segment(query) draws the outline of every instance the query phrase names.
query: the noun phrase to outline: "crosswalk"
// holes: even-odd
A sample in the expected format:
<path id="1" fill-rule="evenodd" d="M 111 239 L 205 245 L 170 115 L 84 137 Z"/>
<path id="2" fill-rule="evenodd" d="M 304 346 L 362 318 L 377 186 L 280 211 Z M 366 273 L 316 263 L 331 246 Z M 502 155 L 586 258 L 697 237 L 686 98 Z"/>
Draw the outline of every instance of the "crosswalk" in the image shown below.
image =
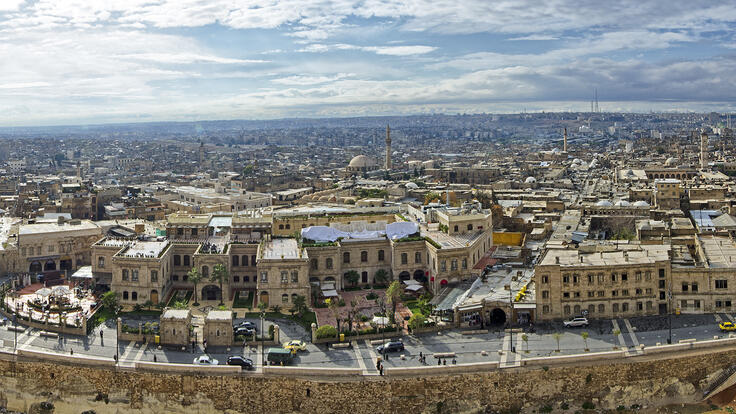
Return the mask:
<path id="1" fill-rule="evenodd" d="M 499 364 L 499 368 L 512 368 L 521 366 L 521 347 L 523 344 L 523 340 L 521 334 L 516 334 L 516 352 L 512 352 L 512 333 L 507 332 L 504 337 L 502 348 L 503 352 Z"/>

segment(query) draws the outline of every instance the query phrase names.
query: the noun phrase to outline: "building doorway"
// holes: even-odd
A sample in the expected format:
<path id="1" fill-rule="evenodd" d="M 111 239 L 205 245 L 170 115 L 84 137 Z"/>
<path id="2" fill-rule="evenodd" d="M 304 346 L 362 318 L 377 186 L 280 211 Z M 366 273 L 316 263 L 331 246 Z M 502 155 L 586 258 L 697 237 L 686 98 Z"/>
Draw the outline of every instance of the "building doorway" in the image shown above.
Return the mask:
<path id="1" fill-rule="evenodd" d="M 42 271 L 42 266 L 40 262 L 36 261 L 35 261 L 31 263 L 29 267 L 29 272 L 32 273 L 37 273 Z"/>
<path id="2" fill-rule="evenodd" d="M 493 325 L 502 325 L 506 323 L 506 315 L 505 311 L 499 308 L 495 308 L 491 311 L 490 318 L 490 324 Z"/>
<path id="3" fill-rule="evenodd" d="M 409 280 L 410 278 L 411 277 L 409 272 L 405 271 L 404 271 L 399 274 L 399 280 L 402 281 Z"/>
<path id="4" fill-rule="evenodd" d="M 221 292 L 218 286 L 212 285 L 208 285 L 202 288 L 202 298 L 209 301 L 216 300 L 221 300 Z"/>
<path id="5" fill-rule="evenodd" d="M 269 304 L 269 297 L 268 292 L 264 291 L 260 293 L 260 302 L 266 305 L 267 307 Z"/>
<path id="6" fill-rule="evenodd" d="M 427 282 L 427 278 L 425 274 L 424 270 L 415 270 L 413 275 L 413 279 L 421 283 L 425 283 Z"/>
<path id="7" fill-rule="evenodd" d="M 660 315 L 664 315 L 667 314 L 667 304 L 665 303 L 660 303 L 659 306 L 659 313 Z"/>
<path id="8" fill-rule="evenodd" d="M 45 264 L 44 267 L 44 271 L 51 271 L 56 270 L 56 262 L 52 260 L 48 260 Z"/>
<path id="9" fill-rule="evenodd" d="M 157 304 L 159 301 L 159 295 L 157 290 L 152 290 L 150 294 L 150 299 L 153 304 Z"/>
<path id="10" fill-rule="evenodd" d="M 68 271 L 71 272 L 73 267 L 73 263 L 71 258 L 67 257 L 66 257 L 60 260 L 60 270 L 64 271 Z"/>

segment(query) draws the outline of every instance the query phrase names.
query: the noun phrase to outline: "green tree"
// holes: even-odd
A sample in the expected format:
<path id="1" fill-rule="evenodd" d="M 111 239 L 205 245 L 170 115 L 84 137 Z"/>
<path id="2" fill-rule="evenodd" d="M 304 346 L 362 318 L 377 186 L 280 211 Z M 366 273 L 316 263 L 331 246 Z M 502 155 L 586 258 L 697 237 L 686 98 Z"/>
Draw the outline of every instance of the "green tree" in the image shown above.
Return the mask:
<path id="1" fill-rule="evenodd" d="M 589 337 L 589 333 L 587 332 L 583 332 L 582 331 L 581 336 L 584 340 L 585 344 L 585 351 L 587 351 L 589 350 L 588 346 L 588 342 L 587 341 Z"/>
<path id="2" fill-rule="evenodd" d="M 414 313 L 410 318 L 408 322 L 409 328 L 413 331 L 424 326 L 427 320 L 425 316 L 419 313 Z"/>
<path id="3" fill-rule="evenodd" d="M 388 280 L 388 273 L 387 271 L 383 269 L 378 269 L 380 270 L 377 270 L 374 276 L 374 280 L 376 284 L 382 285 L 385 284 Z"/>
<path id="4" fill-rule="evenodd" d="M 293 300 L 292 309 L 292 316 L 295 312 L 301 319 L 308 310 L 305 297 L 301 295 L 297 295 Z"/>
<path id="5" fill-rule="evenodd" d="M 199 306 L 198 299 L 198 292 L 197 287 L 198 283 L 202 280 L 202 276 L 197 268 L 192 268 L 187 272 L 187 277 L 189 282 L 193 283 L 194 287 L 194 306 Z"/>
<path id="6" fill-rule="evenodd" d="M 391 323 L 396 323 L 395 315 L 396 311 L 396 307 L 400 300 L 401 291 L 401 287 L 398 281 L 393 281 L 389 286 L 386 291 L 386 301 L 392 306 L 392 311 L 390 315 L 390 319 Z"/>
<path id="7" fill-rule="evenodd" d="M 109 311 L 115 314 L 120 310 L 119 300 L 116 292 L 112 291 L 108 291 L 102 295 L 101 299 L 101 303 L 104 308 Z"/>
<path id="8" fill-rule="evenodd" d="M 150 310 L 154 305 L 153 301 L 149 300 L 145 301 L 143 305 L 147 310 Z"/>
<path id="9" fill-rule="evenodd" d="M 360 278 L 360 276 L 357 271 L 353 270 L 349 270 L 345 275 L 345 279 L 353 286 L 356 286 Z"/>
<path id="10" fill-rule="evenodd" d="M 316 338 L 319 339 L 329 338 L 333 338 L 337 337 L 337 332 L 336 328 L 330 325 L 321 325 L 316 331 Z"/>
<path id="11" fill-rule="evenodd" d="M 441 195 L 440 194 L 436 192 L 431 191 L 427 193 L 426 193 L 424 197 L 424 203 L 425 205 L 430 203 L 435 200 L 441 199 Z"/>
<path id="12" fill-rule="evenodd" d="M 339 332 L 340 319 L 339 316 L 339 302 L 340 301 L 335 298 L 331 298 L 327 300 L 329 300 L 328 307 L 336 321 L 336 327 Z"/>
<path id="13" fill-rule="evenodd" d="M 261 313 L 265 312 L 268 306 L 263 302 L 262 301 L 257 304 L 258 309 L 259 309 Z"/>
<path id="14" fill-rule="evenodd" d="M 214 266 L 210 279 L 211 282 L 218 282 L 220 290 L 220 305 L 223 305 L 223 301 L 224 293 L 222 288 L 223 282 L 229 278 L 229 275 L 225 266 L 221 264 L 218 264 Z"/>
<path id="15" fill-rule="evenodd" d="M 187 304 L 182 301 L 175 301 L 172 306 L 174 310 L 175 309 L 180 310 L 187 309 Z"/>
<path id="16" fill-rule="evenodd" d="M 557 346 L 556 352 L 560 352 L 560 340 L 562 336 L 562 334 L 555 332 L 553 335 L 554 339 L 556 340 Z"/>

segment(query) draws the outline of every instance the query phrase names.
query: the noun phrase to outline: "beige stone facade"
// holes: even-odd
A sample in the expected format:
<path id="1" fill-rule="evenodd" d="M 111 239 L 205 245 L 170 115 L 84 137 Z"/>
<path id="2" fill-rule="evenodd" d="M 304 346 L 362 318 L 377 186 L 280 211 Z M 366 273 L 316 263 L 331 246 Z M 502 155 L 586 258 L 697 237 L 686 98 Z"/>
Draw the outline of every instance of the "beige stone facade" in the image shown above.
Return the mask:
<path id="1" fill-rule="evenodd" d="M 205 318 L 204 331 L 204 340 L 206 340 L 208 345 L 217 346 L 231 346 L 233 343 L 232 311 L 213 310 L 208 312 Z"/>
<path id="2" fill-rule="evenodd" d="M 167 345 L 188 345 L 190 341 L 191 318 L 191 314 L 189 310 L 182 310 L 166 309 L 160 317 L 160 335 L 161 343 Z"/>
<path id="3" fill-rule="evenodd" d="M 17 266 L 19 270 L 34 273 L 58 270 L 66 272 L 70 275 L 77 269 L 82 266 L 91 264 L 91 246 L 102 237 L 102 229 L 93 222 L 85 220 L 72 220 L 67 222 L 28 224 L 19 225 L 18 240 L 19 262 Z"/>

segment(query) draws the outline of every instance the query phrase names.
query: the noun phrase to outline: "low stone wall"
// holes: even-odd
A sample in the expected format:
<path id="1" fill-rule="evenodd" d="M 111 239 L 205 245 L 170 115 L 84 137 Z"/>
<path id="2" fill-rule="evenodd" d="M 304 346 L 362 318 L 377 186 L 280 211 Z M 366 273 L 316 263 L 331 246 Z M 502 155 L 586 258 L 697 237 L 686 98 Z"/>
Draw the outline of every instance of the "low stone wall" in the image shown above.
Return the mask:
<path id="1" fill-rule="evenodd" d="M 83 336 L 87 334 L 86 329 L 86 322 L 80 327 L 76 327 L 65 325 L 46 323 L 40 321 L 21 319 L 23 318 L 17 318 L 17 324 L 42 330 L 72 335 Z M 0 313 L 12 321 L 14 315 L 1 308 Z"/>
<path id="2" fill-rule="evenodd" d="M 387 332 L 384 334 L 379 333 L 377 334 L 357 335 L 353 336 L 345 336 L 345 342 L 351 342 L 351 341 L 384 339 L 389 340 L 393 338 L 399 338 L 405 335 L 400 330 L 395 332 Z M 318 344 L 327 343 L 331 343 L 340 342 L 338 337 L 333 337 L 331 338 L 313 339 L 312 343 Z"/>
<path id="3" fill-rule="evenodd" d="M 189 412 L 218 413 L 223 411 L 285 413 L 293 412 L 366 414 L 380 412 L 399 412 L 514 411 L 524 408 L 531 410 L 547 405 L 556 409 L 563 400 L 570 405 L 570 412 L 578 411 L 583 403 L 590 402 L 598 408 L 608 409 L 635 404 L 655 406 L 659 403 L 694 402 L 702 397 L 700 390 L 707 387 L 721 369 L 732 365 L 736 355 L 736 342 L 728 340 L 645 348 L 645 353 L 634 357 L 623 357 L 623 351 L 528 359 L 523 367 L 499 370 L 496 362 L 435 367 L 386 368 L 384 376 L 363 377 L 359 368 L 264 367 L 264 374 L 252 372 L 241 373 L 238 366 L 201 367 L 187 364 L 136 363 L 134 369 L 116 367 L 111 359 L 83 357 L 43 352 L 19 350 L 17 355 L 0 352 L 0 402 L 6 402 L 8 408 L 27 412 L 31 402 L 51 401 L 59 413 L 78 413 L 84 411 L 146 413 L 154 412 L 183 413 Z"/>

